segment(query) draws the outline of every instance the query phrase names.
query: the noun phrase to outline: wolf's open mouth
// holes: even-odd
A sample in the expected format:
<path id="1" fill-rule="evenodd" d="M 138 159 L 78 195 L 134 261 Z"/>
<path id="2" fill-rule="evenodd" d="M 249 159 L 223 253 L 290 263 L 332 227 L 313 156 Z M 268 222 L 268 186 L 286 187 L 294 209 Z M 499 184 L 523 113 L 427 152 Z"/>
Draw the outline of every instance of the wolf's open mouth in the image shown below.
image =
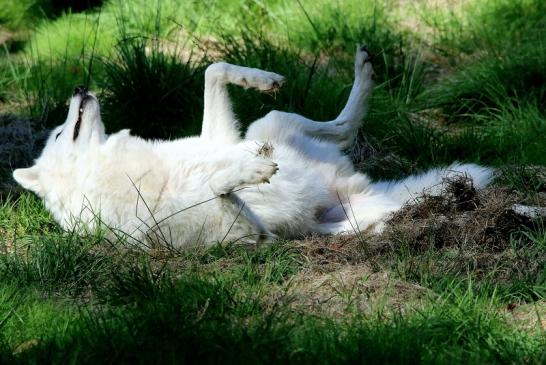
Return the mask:
<path id="1" fill-rule="evenodd" d="M 78 137 L 81 123 L 81 119 L 84 111 L 85 105 L 88 100 L 92 98 L 91 96 L 87 95 L 83 97 L 82 97 L 78 111 L 78 116 L 76 124 L 74 130 L 73 139 L 74 141 Z"/>

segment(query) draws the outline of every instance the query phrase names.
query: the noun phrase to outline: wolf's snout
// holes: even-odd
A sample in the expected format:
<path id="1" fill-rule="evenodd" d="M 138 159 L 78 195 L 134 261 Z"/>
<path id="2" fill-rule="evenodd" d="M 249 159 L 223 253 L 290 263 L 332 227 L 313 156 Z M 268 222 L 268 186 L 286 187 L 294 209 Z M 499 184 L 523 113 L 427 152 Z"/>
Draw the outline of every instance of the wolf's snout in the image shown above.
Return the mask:
<path id="1" fill-rule="evenodd" d="M 83 96 L 87 95 L 88 91 L 86 87 L 82 85 L 78 85 L 80 86 L 76 86 L 74 90 L 74 96 L 79 95 Z"/>

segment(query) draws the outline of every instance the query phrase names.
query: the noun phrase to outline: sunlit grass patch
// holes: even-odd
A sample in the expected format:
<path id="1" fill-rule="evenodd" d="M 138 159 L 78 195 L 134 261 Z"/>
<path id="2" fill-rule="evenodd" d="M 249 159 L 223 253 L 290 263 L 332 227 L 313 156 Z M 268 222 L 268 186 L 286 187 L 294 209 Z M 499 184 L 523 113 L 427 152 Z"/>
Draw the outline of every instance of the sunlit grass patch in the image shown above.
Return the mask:
<path id="1" fill-rule="evenodd" d="M 27 53 L 33 55 L 38 59 L 61 59 L 65 58 L 74 59 L 80 57 L 84 57 L 94 53 L 107 54 L 116 42 L 116 25 L 114 19 L 108 14 L 104 14 L 98 13 L 65 14 L 53 22 L 49 22 L 41 24 L 32 35 L 27 46 Z"/>
<path id="2" fill-rule="evenodd" d="M 462 64 L 458 73 L 446 79 L 436 87 L 431 89 L 423 95 L 429 105 L 443 108 L 448 120 L 455 121 L 470 119 L 475 115 L 479 117 L 482 112 L 491 109 L 499 109 L 508 105 L 513 105 L 514 100 L 525 101 L 536 101 L 538 106 L 543 104 L 545 91 L 543 81 L 546 75 L 543 65 L 546 60 L 546 47 L 540 39 L 531 39 L 522 44 L 516 44 L 501 50 L 493 52 L 486 52 L 476 59 Z M 477 117 L 474 122 L 480 122 Z"/>
<path id="3" fill-rule="evenodd" d="M 5 346 L 1 351 L 0 358 L 10 359 L 10 362 L 15 361 L 11 354 L 27 351 L 37 345 L 45 338 L 60 336 L 70 327 L 70 323 L 79 316 L 77 306 L 64 300 L 43 298 L 37 291 L 19 287 L 13 284 L 1 283 L 0 288 L 0 312 L 2 316 L 0 323 L 1 334 L 0 341 Z"/>

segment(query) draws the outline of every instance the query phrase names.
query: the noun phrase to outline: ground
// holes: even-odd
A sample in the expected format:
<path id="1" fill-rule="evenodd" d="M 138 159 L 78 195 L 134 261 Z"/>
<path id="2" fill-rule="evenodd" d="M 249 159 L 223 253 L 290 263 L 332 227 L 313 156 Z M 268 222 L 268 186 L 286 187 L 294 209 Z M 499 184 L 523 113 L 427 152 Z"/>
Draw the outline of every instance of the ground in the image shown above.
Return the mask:
<path id="1" fill-rule="evenodd" d="M 546 3 L 537 0 L 431 1 L 258 1 L 210 0 L 202 2 L 101 0 L 85 2 L 45 0 L 0 1 L 0 340 L 0 362 L 13 363 L 218 363 L 494 363 L 546 363 L 546 229 L 543 219 L 528 219 L 513 212 L 514 203 L 546 207 L 546 45 Z M 27 166 L 40 150 L 49 127 L 62 123 L 73 87 L 82 84 L 99 93 L 107 130 L 129 129 L 146 138 L 172 138 L 199 132 L 201 119 L 203 74 L 206 64 L 219 60 L 270 70 L 286 76 L 288 82 L 273 95 L 232 88 L 236 113 L 244 125 L 273 109 L 293 111 L 318 120 L 332 119 L 342 107 L 351 88 L 354 45 L 364 42 L 374 54 L 376 88 L 356 143 L 347 152 L 358 168 L 377 180 L 397 178 L 457 160 L 480 163 L 498 169 L 494 185 L 478 192 L 465 177 L 446 182 L 442 197 L 424 196 L 391 217 L 382 235 L 359 232 L 349 236 L 308 237 L 256 247 L 226 243 L 177 251 L 165 247 L 141 248 L 107 240 L 99 232 L 83 237 L 61 230 L 35 196 L 18 188 L 10 178 L 12 168 Z"/>

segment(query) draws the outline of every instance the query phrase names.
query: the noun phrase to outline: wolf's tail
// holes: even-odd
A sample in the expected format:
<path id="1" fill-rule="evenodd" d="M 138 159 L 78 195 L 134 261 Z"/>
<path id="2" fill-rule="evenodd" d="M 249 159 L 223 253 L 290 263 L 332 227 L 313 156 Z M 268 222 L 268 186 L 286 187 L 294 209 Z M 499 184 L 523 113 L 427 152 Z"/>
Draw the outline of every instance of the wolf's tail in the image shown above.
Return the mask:
<path id="1" fill-rule="evenodd" d="M 482 188 L 488 185 L 493 177 L 494 169 L 473 164 L 465 164 L 456 163 L 444 168 L 436 168 L 421 174 L 410 176 L 402 180 L 396 181 L 382 181 L 372 184 L 374 188 L 390 196 L 392 199 L 401 203 L 405 203 L 425 193 L 431 195 L 440 195 L 443 189 L 443 182 L 447 179 L 459 176 L 467 176 L 471 178 L 476 188 Z"/>

